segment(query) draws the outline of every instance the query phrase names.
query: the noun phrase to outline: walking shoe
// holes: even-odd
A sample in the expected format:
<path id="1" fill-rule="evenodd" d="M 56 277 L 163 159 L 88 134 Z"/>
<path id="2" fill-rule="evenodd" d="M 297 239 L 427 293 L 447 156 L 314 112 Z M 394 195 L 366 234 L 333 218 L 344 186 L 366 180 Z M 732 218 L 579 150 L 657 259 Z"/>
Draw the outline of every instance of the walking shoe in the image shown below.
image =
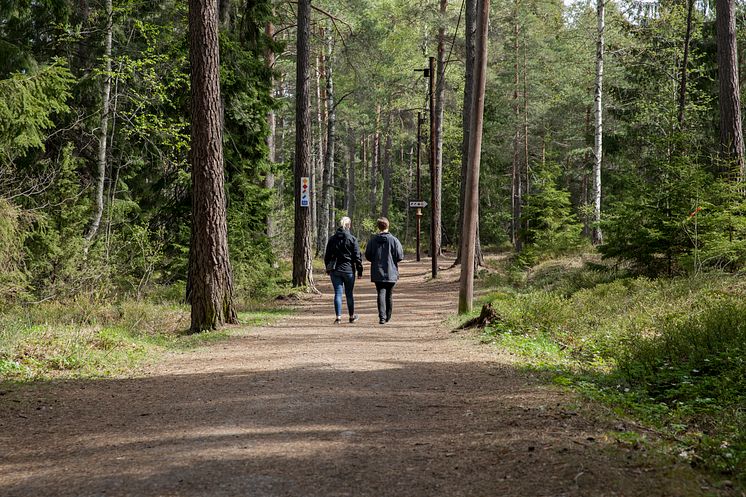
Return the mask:
<path id="1" fill-rule="evenodd" d="M 340 324 L 341 322 L 341 317 L 337 317 L 334 322 L 334 324 Z"/>
<path id="2" fill-rule="evenodd" d="M 383 325 L 386 324 L 387 321 L 384 319 L 380 319 L 379 322 L 379 324 Z"/>
<path id="3" fill-rule="evenodd" d="M 359 315 L 355 314 L 349 317 L 349 322 L 352 323 L 353 323 L 359 320 Z"/>

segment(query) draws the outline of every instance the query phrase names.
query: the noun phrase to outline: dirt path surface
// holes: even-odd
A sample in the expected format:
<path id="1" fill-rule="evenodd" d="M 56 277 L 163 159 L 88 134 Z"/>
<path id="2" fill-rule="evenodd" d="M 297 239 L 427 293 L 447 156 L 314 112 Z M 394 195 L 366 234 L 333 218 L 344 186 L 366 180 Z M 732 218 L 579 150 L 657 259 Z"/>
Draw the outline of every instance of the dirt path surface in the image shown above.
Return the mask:
<path id="1" fill-rule="evenodd" d="M 360 281 L 356 290 L 360 322 L 334 326 L 329 283 L 322 280 L 324 296 L 312 299 L 296 315 L 214 346 L 175 356 L 135 379 L 75 381 L 33 386 L 6 393 L 0 404 L 0 496 L 258 496 L 524 496 L 683 496 L 708 494 L 689 468 L 677 465 L 649 465 L 643 452 L 617 446 L 606 434 L 615 429 L 613 422 L 594 419 L 593 409 L 580 405 L 569 394 L 540 384 L 518 371 L 492 347 L 478 345 L 473 338 L 452 334 L 439 323 L 456 308 L 457 272 L 446 270 L 438 281 L 426 282 L 429 262 L 402 264 L 403 279 L 395 290 L 395 314 L 390 324 L 379 326 L 375 313 L 375 291 L 370 281 Z"/>

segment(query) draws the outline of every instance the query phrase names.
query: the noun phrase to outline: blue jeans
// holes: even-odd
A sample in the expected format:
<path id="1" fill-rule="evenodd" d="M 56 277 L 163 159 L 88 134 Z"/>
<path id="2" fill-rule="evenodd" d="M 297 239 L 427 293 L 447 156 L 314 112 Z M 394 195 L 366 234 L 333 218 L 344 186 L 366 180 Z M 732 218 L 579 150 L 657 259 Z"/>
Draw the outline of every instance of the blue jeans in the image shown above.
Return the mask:
<path id="1" fill-rule="evenodd" d="M 343 289 L 346 296 L 347 306 L 350 316 L 354 316 L 354 299 L 353 292 L 355 280 L 355 276 L 354 273 L 346 273 L 334 271 L 330 274 L 335 293 L 334 300 L 334 304 L 336 316 L 342 316 L 342 297 Z"/>

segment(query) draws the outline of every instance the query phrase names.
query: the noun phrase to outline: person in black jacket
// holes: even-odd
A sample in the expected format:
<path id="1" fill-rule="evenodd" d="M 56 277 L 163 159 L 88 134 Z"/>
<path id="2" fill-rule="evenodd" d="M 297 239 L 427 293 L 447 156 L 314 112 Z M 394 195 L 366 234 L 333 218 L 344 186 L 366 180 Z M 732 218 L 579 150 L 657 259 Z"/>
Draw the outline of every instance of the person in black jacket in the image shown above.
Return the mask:
<path id="1" fill-rule="evenodd" d="M 351 222 L 350 218 L 345 216 L 340 219 L 340 226 L 327 242 L 324 259 L 327 272 L 330 276 L 335 291 L 334 304 L 336 315 L 335 324 L 340 324 L 342 316 L 342 297 L 343 289 L 346 296 L 347 306 L 349 313 L 349 322 L 353 323 L 359 319 L 358 315 L 354 313 L 354 299 L 353 292 L 355 280 L 355 272 L 357 272 L 357 277 L 361 279 L 363 270 L 361 253 L 357 239 L 350 232 Z"/>
<path id="2" fill-rule="evenodd" d="M 376 220 L 379 232 L 370 239 L 366 247 L 365 254 L 366 259 L 371 262 L 371 280 L 376 284 L 379 324 L 385 324 L 391 319 L 393 307 L 392 290 L 399 278 L 398 264 L 403 258 L 403 248 L 399 240 L 389 232 L 389 222 L 387 218 L 383 217 Z"/>

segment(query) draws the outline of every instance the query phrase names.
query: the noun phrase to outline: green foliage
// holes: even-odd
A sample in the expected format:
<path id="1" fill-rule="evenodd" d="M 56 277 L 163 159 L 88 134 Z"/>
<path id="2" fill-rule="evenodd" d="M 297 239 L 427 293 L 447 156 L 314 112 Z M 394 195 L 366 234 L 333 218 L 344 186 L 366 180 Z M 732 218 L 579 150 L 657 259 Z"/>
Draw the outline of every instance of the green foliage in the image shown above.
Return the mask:
<path id="1" fill-rule="evenodd" d="M 188 334 L 189 310 L 187 306 L 171 303 L 124 302 L 114 305 L 92 305 L 88 300 L 76 300 L 63 304 L 51 302 L 31 307 L 7 309 L 0 317 L 0 381 L 37 381 L 57 378 L 117 376 L 130 373 L 147 359 L 151 359 L 166 351 L 188 349 L 226 338 L 234 333 L 247 333 L 246 329 L 202 334 Z M 245 326 L 254 326 L 267 323 L 287 313 L 283 310 L 241 312 L 240 319 Z"/>
<path id="2" fill-rule="evenodd" d="M 527 245 L 518 257 L 523 264 L 531 264 L 542 258 L 559 256 L 580 248 L 584 244 L 581 235 L 582 228 L 572 210 L 569 192 L 560 189 L 557 183 L 560 173 L 559 165 L 547 163 L 539 167 L 535 174 L 531 194 L 527 195 L 525 207 L 523 211 L 523 219 L 525 227 L 522 231 L 521 235 Z"/>
<path id="3" fill-rule="evenodd" d="M 681 443 L 688 458 L 711 469 L 734 475 L 743 475 L 746 468 L 746 425 L 741 409 L 746 401 L 746 307 L 743 303 L 746 288 L 738 277 L 720 273 L 703 274 L 698 277 L 651 280 L 606 269 L 597 264 L 567 260 L 547 262 L 530 271 L 523 285 L 518 287 L 503 279 L 488 297 L 500 319 L 485 330 L 484 340 L 510 348 L 528 359 L 532 366 L 558 376 L 556 383 L 573 385 L 627 415 L 638 417 Z"/>
<path id="4" fill-rule="evenodd" d="M 28 276 L 24 270 L 23 261 L 23 247 L 22 230 L 20 224 L 21 213 L 17 208 L 4 199 L 0 198 L 0 311 L 9 303 L 18 299 L 26 293 Z"/>
<path id="5" fill-rule="evenodd" d="M 68 111 L 67 100 L 70 96 L 70 87 L 73 82 L 72 75 L 63 61 L 56 61 L 52 64 L 27 73 L 14 73 L 7 79 L 0 80 L 0 150 L 4 150 L 0 157 L 0 167 L 4 168 L 13 163 L 14 159 L 35 148 L 43 148 L 47 135 L 47 131 L 55 125 L 53 118 L 55 114 Z"/>

